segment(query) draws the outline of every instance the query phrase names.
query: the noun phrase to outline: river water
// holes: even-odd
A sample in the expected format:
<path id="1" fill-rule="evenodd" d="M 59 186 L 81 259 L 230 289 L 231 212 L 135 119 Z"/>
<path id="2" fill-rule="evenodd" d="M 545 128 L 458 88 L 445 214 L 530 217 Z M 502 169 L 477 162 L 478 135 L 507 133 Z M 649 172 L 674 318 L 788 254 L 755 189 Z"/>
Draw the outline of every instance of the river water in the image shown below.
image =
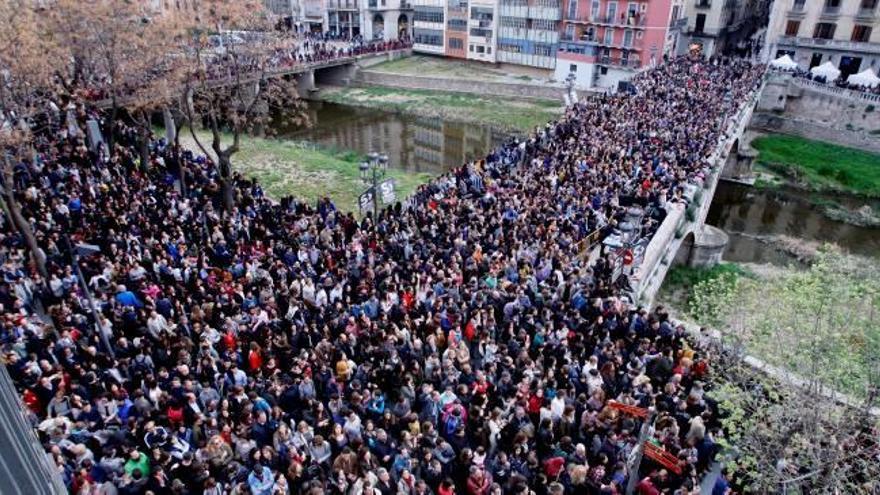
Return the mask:
<path id="1" fill-rule="evenodd" d="M 353 150 L 363 154 L 373 151 L 388 154 L 389 166 L 411 172 L 424 172 L 439 175 L 472 159 L 482 156 L 508 136 L 488 126 L 450 122 L 437 118 L 419 117 L 312 100 L 308 105 L 308 113 L 311 126 L 306 129 L 296 128 L 278 129 L 280 138 L 311 141 L 327 147 L 343 150 Z"/>
<path id="2" fill-rule="evenodd" d="M 426 172 L 438 175 L 469 160 L 482 156 L 508 136 L 488 126 L 450 122 L 437 118 L 426 118 L 323 102 L 309 102 L 308 109 L 311 127 L 278 129 L 280 138 L 312 141 L 324 146 L 342 150 L 352 150 L 362 153 L 377 151 L 389 155 L 390 166 L 412 172 Z M 718 187 L 707 219 L 708 223 L 724 229 L 731 237 L 724 258 L 729 261 L 787 264 L 794 260 L 791 256 L 773 247 L 772 240 L 781 236 L 812 242 L 832 242 L 856 254 L 880 256 L 880 229 L 854 226 L 828 218 L 797 191 L 771 191 L 722 181 Z"/>

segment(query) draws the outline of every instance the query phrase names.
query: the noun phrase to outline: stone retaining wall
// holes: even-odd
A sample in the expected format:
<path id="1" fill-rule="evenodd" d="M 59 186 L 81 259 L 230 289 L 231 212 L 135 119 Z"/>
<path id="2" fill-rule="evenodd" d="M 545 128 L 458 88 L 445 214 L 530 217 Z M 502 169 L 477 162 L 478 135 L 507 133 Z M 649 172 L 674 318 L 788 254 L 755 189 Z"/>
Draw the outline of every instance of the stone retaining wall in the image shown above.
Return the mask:
<path id="1" fill-rule="evenodd" d="M 492 82 L 445 78 L 439 77 L 403 75 L 372 70 L 361 70 L 352 83 L 365 86 L 371 85 L 407 89 L 435 90 L 467 93 L 483 95 L 496 95 L 523 98 L 533 98 L 550 99 L 562 101 L 566 89 L 561 86 L 547 84 L 543 85 Z"/>

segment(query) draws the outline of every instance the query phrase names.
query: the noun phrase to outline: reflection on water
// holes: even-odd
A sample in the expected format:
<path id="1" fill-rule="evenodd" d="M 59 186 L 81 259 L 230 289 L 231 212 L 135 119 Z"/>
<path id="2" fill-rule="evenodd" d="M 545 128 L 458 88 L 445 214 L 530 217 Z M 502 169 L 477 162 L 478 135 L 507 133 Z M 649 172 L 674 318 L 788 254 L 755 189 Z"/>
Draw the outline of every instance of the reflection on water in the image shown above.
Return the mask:
<path id="1" fill-rule="evenodd" d="M 791 259 L 757 238 L 780 235 L 812 241 L 833 242 L 855 254 L 880 256 L 880 229 L 855 226 L 829 219 L 819 211 L 805 198 L 792 191 L 770 191 L 722 181 L 717 188 L 707 219 L 707 223 L 720 227 L 730 234 L 730 242 L 724 256 L 728 261 L 786 263 Z"/>
<path id="2" fill-rule="evenodd" d="M 293 127 L 278 129 L 278 137 L 316 142 L 322 145 L 338 149 L 354 150 L 363 154 L 374 150 L 389 155 L 390 166 L 412 172 L 425 172 L 438 175 L 469 160 L 483 156 L 491 149 L 505 139 L 506 135 L 487 126 L 447 122 L 439 118 L 425 118 L 322 102 L 308 102 L 308 112 L 312 126 L 307 129 Z"/>

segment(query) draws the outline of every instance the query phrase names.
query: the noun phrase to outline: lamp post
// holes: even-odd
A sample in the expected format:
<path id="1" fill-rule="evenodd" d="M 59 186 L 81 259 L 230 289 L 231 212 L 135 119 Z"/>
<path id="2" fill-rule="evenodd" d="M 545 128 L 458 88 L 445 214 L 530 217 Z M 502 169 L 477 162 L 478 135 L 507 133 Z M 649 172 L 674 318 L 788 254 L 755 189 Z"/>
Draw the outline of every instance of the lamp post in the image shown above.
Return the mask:
<path id="1" fill-rule="evenodd" d="M 101 341 L 111 358 L 115 358 L 115 354 L 112 346 L 105 332 L 104 326 L 99 317 L 99 313 L 97 306 L 82 272 L 79 261 L 81 256 L 87 256 L 100 253 L 100 248 L 95 245 L 82 243 L 74 245 L 68 235 L 67 240 L 71 254 L 71 260 L 76 274 L 82 290 L 86 297 L 89 304 L 89 308 L 93 316 L 96 330 Z"/>
<path id="2" fill-rule="evenodd" d="M 370 152 L 367 156 L 368 160 L 360 163 L 359 168 L 361 180 L 367 188 L 366 193 L 370 193 L 372 197 L 374 220 L 378 215 L 379 207 L 378 186 L 381 180 L 386 176 L 388 167 L 389 160 L 387 155 L 374 152 Z"/>

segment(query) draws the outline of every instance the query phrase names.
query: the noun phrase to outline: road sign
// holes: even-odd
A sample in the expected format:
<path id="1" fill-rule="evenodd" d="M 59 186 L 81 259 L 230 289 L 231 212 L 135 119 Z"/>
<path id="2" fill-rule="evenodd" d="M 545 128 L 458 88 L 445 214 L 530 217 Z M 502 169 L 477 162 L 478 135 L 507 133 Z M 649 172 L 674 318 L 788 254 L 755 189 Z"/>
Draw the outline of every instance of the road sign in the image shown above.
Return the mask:
<path id="1" fill-rule="evenodd" d="M 396 200 L 396 195 L 394 179 L 387 179 L 379 184 L 379 190 L 383 204 L 393 204 Z"/>
<path id="2" fill-rule="evenodd" d="M 358 203 L 361 211 L 368 211 L 373 209 L 375 198 L 375 191 L 372 187 L 363 192 L 359 197 Z"/>

